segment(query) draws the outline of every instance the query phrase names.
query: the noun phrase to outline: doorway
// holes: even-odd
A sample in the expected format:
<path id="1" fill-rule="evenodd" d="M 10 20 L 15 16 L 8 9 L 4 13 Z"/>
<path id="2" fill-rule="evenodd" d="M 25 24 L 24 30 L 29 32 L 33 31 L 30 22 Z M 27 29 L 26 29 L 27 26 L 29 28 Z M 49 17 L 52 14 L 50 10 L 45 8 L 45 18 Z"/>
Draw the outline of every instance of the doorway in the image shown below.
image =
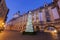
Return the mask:
<path id="1" fill-rule="evenodd" d="M 39 30 L 39 26 L 36 26 L 36 27 L 37 32 L 41 31 Z"/>

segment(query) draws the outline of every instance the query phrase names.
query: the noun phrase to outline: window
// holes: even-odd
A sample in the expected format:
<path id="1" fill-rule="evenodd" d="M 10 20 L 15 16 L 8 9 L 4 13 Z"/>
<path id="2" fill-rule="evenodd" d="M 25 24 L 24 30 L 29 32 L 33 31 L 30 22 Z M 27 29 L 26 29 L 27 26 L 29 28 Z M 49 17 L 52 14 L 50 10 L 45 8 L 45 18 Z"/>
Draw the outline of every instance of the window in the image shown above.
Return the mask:
<path id="1" fill-rule="evenodd" d="M 44 21 L 43 14 L 42 12 L 39 12 L 39 21 Z"/>
<path id="2" fill-rule="evenodd" d="M 46 11 L 46 16 L 50 16 L 48 11 Z"/>
<path id="3" fill-rule="evenodd" d="M 59 14 L 58 13 L 57 8 L 53 8 L 52 11 L 54 19 L 58 19 L 59 18 Z"/>
<path id="4" fill-rule="evenodd" d="M 50 18 L 49 11 L 47 9 L 45 10 L 46 20 L 48 22 L 50 22 Z"/>
<path id="5" fill-rule="evenodd" d="M 36 22 L 36 14 L 34 12 L 34 22 Z"/>
<path id="6" fill-rule="evenodd" d="M 0 4 L 1 2 L 1 0 L 0 0 Z"/>
<path id="7" fill-rule="evenodd" d="M 2 7 L 3 11 L 5 8 L 3 5 Z"/>
<path id="8" fill-rule="evenodd" d="M 60 9 L 60 0 L 58 1 L 58 5 Z"/>
<path id="9" fill-rule="evenodd" d="M 1 18 L 3 15 L 1 11 L 0 16 Z"/>
<path id="10" fill-rule="evenodd" d="M 50 22 L 50 17 L 46 17 L 46 21 L 49 22 Z"/>

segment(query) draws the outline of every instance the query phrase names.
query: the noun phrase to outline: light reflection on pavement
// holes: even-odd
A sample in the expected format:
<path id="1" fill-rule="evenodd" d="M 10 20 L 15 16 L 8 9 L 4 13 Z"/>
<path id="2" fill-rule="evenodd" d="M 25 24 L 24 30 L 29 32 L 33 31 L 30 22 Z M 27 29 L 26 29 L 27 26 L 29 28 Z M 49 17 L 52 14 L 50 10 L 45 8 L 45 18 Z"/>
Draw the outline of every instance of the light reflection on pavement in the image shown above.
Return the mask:
<path id="1" fill-rule="evenodd" d="M 48 33 L 39 33 L 36 35 L 23 35 L 19 33 L 21 32 L 13 31 L 4 31 L 0 33 L 0 40 L 53 40 L 53 37 Z"/>

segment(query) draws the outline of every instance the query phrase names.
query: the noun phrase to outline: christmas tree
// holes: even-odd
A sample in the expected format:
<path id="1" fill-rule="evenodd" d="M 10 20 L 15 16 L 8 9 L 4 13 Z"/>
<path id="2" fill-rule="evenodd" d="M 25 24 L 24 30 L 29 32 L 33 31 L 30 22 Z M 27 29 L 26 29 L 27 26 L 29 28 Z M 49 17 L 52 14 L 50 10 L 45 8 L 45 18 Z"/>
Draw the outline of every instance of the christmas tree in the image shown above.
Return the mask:
<path id="1" fill-rule="evenodd" d="M 30 14 L 28 14 L 28 19 L 25 32 L 34 32 L 32 22 L 32 15 Z"/>

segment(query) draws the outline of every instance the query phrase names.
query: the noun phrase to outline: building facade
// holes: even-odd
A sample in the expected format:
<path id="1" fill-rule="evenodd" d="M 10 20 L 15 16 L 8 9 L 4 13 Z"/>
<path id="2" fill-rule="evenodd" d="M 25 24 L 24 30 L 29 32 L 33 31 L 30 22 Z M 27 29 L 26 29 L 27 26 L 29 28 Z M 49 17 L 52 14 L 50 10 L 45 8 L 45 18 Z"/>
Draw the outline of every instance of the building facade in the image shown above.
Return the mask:
<path id="1" fill-rule="evenodd" d="M 4 24 L 6 20 L 8 12 L 8 9 L 6 5 L 5 0 L 0 0 L 0 25 L 1 27 L 3 23 Z"/>
<path id="2" fill-rule="evenodd" d="M 45 31 L 46 29 L 50 30 L 51 29 L 53 30 L 54 29 L 58 29 L 56 30 L 60 31 L 60 0 L 52 0 L 54 1 L 49 4 L 45 3 L 44 7 L 41 7 L 34 10 L 28 12 L 23 15 L 18 16 L 20 17 L 14 18 L 7 23 L 7 24 L 10 28 L 12 30 L 16 30 L 21 32 L 25 31 L 28 17 L 29 14 L 32 15 L 32 22 L 34 30 L 35 31 Z M 8 28 L 7 27 L 7 29 L 8 29 Z M 51 28 L 50 28 L 50 27 L 51 27 Z"/>

